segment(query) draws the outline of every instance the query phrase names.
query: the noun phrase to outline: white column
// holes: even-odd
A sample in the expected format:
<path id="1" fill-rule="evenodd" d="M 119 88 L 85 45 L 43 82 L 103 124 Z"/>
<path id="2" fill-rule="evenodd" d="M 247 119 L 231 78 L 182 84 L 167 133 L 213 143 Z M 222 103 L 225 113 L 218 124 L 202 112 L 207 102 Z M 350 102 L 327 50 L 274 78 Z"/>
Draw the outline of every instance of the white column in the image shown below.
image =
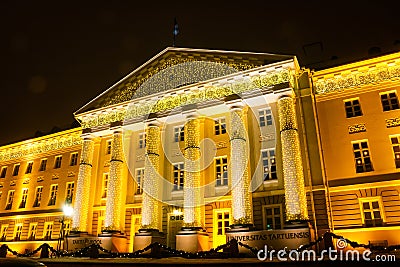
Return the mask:
<path id="1" fill-rule="evenodd" d="M 83 140 L 82 149 L 77 182 L 77 186 L 76 197 L 74 203 L 74 211 L 73 216 L 72 229 L 78 231 L 83 232 L 87 232 L 88 223 L 89 203 L 89 199 L 91 187 L 92 164 L 93 158 L 94 146 L 94 142 L 93 138 L 89 135 L 82 135 Z"/>
<path id="2" fill-rule="evenodd" d="M 307 220 L 308 218 L 306 194 L 305 193 L 304 178 L 302 161 L 296 114 L 295 107 L 295 99 L 291 96 L 283 96 L 278 101 L 279 122 L 282 146 L 282 155 L 285 197 L 286 211 L 286 220 L 290 221 L 295 220 Z"/>
<path id="3" fill-rule="evenodd" d="M 187 116 L 187 121 L 184 127 L 185 146 L 184 151 L 185 162 L 184 189 L 184 227 L 203 228 L 203 219 L 201 206 L 200 175 L 200 122 L 196 115 L 193 113 Z"/>
<path id="4" fill-rule="evenodd" d="M 231 192 L 232 198 L 232 209 L 234 224 L 246 225 L 253 224 L 252 207 L 252 195 L 249 189 L 250 185 L 250 181 L 248 171 L 248 147 L 246 127 L 246 113 L 241 102 L 236 102 L 229 105 L 231 110 L 230 115 L 230 169 L 229 173 L 231 178 L 231 184 L 232 188 Z"/>
<path id="5" fill-rule="evenodd" d="M 122 138 L 122 131 L 121 126 L 113 130 L 113 136 L 111 152 L 110 167 L 109 177 L 106 203 L 105 228 L 107 230 L 121 230 L 121 223 L 122 201 L 125 200 L 121 198 L 122 192 L 122 174 L 123 176 L 122 170 L 124 162 Z"/>
<path id="6" fill-rule="evenodd" d="M 147 122 L 146 133 L 146 144 L 145 167 L 143 182 L 142 221 L 142 229 L 151 229 L 160 231 L 162 230 L 160 218 L 161 206 L 159 199 L 160 188 L 159 187 L 159 163 L 160 159 L 159 150 L 161 136 L 160 135 L 160 124 L 155 120 Z"/>

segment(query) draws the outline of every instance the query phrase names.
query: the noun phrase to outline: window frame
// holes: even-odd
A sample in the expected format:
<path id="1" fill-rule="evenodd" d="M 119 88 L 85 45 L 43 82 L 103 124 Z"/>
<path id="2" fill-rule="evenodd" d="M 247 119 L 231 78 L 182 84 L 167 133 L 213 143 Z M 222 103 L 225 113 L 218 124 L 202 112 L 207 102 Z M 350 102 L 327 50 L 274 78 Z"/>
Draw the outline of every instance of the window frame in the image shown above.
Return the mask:
<path id="1" fill-rule="evenodd" d="M 392 148 L 394 158 L 395 168 L 400 168 L 400 135 L 390 135 L 389 137 Z M 396 139 L 396 143 L 393 143 L 393 139 Z"/>
<path id="2" fill-rule="evenodd" d="M 112 150 L 112 139 L 108 140 L 106 140 L 106 144 L 105 153 L 106 155 L 110 155 Z"/>
<path id="3" fill-rule="evenodd" d="M 138 148 L 140 149 L 144 149 L 146 146 L 146 132 L 142 132 L 138 134 Z"/>
<path id="4" fill-rule="evenodd" d="M 56 204 L 58 192 L 58 184 L 52 184 L 50 185 L 49 198 L 48 205 L 46 206 L 55 206 Z"/>
<path id="5" fill-rule="evenodd" d="M 27 240 L 33 241 L 36 240 L 36 236 L 38 232 L 37 230 L 38 228 L 38 223 L 36 222 L 34 222 L 29 224 L 28 235 Z M 31 234 L 35 233 L 34 234 L 34 235 Z M 32 228 L 33 226 L 33 230 Z"/>
<path id="6" fill-rule="evenodd" d="M 5 210 L 11 210 L 12 208 L 13 203 L 14 203 L 15 194 L 15 190 L 8 190 L 8 192 L 7 197 Z"/>
<path id="7" fill-rule="evenodd" d="M 20 210 L 22 208 L 26 208 L 27 201 L 28 197 L 29 190 L 28 188 L 24 188 L 22 189 L 21 202 L 19 206 Z"/>
<path id="8" fill-rule="evenodd" d="M 226 123 L 226 119 L 225 117 L 221 117 L 219 118 L 215 118 L 214 121 L 214 135 L 219 135 L 226 134 L 227 130 Z"/>
<path id="9" fill-rule="evenodd" d="M 174 187 L 173 188 L 174 191 L 179 191 L 183 190 L 184 186 L 184 180 L 185 176 L 184 169 L 184 162 L 178 162 L 172 164 L 172 174 Z"/>
<path id="10" fill-rule="evenodd" d="M 23 223 L 17 223 L 19 224 L 15 224 L 14 229 L 13 240 L 16 241 L 20 241 L 21 239 L 22 234 L 23 230 Z"/>
<path id="11" fill-rule="evenodd" d="M 0 178 L 5 178 L 7 174 L 7 172 L 8 166 L 2 166 L 0 174 Z"/>
<path id="12" fill-rule="evenodd" d="M 391 111 L 392 110 L 396 110 L 400 108 L 399 99 L 396 90 L 390 90 L 392 91 L 381 92 L 379 93 L 382 107 L 383 112 Z M 390 95 L 391 94 L 395 93 L 395 98 L 391 98 Z M 386 100 L 382 99 L 384 94 L 387 98 Z M 383 102 L 383 101 L 387 101 L 388 102 L 386 106 Z M 393 105 L 392 100 L 396 100 L 396 104 L 395 102 Z M 389 107 L 389 109 L 385 109 L 385 107 Z M 398 107 L 393 107 L 393 106 L 397 106 Z"/>
<path id="13" fill-rule="evenodd" d="M 47 158 L 43 158 L 42 160 L 41 158 L 39 169 L 39 171 L 46 171 L 47 165 Z"/>
<path id="14" fill-rule="evenodd" d="M 184 135 L 184 126 L 176 126 L 173 128 L 174 138 L 174 142 L 180 142 L 184 141 L 185 136 Z"/>
<path id="15" fill-rule="evenodd" d="M 52 237 L 54 229 L 54 223 L 52 222 L 46 222 L 44 223 L 43 234 L 43 240 L 52 240 Z M 50 231 L 50 235 L 48 235 L 49 226 L 51 225 Z"/>
<path id="16" fill-rule="evenodd" d="M 143 193 L 143 184 L 145 168 L 136 168 L 135 171 L 135 176 L 136 186 L 135 195 L 142 195 Z"/>
<path id="17" fill-rule="evenodd" d="M 72 166 L 76 166 L 78 164 L 78 160 L 79 154 L 78 152 L 71 152 L 70 155 L 70 164 L 68 165 Z"/>
<path id="18" fill-rule="evenodd" d="M 57 155 L 59 156 L 55 156 L 54 165 L 54 169 L 56 169 L 61 168 L 62 162 L 62 155 Z"/>
<path id="19" fill-rule="evenodd" d="M 103 173 L 102 182 L 102 188 L 101 195 L 101 199 L 106 199 L 108 194 L 108 189 L 109 177 L 109 173 Z"/>
<path id="20" fill-rule="evenodd" d="M 25 174 L 31 174 L 33 169 L 33 163 L 34 163 L 33 161 L 29 161 L 28 163 L 27 161 L 27 165 L 26 169 Z"/>
<path id="21" fill-rule="evenodd" d="M 20 165 L 22 164 L 18 163 L 13 165 L 13 169 L 12 176 L 18 176 L 20 168 Z"/>
<path id="22" fill-rule="evenodd" d="M 263 229 L 266 230 L 279 230 L 283 229 L 284 225 L 283 214 L 283 208 L 282 204 L 268 204 L 266 205 L 262 205 L 262 211 Z M 268 218 L 272 218 L 272 228 L 268 228 L 267 219 L 267 215 L 268 217 Z M 275 218 L 276 218 L 279 217 L 280 223 L 280 228 L 276 228 L 276 223 Z M 266 209 L 271 209 L 272 213 L 271 216 L 268 216 Z M 278 208 L 279 208 L 279 215 L 275 214 L 275 209 Z"/>
<path id="23" fill-rule="evenodd" d="M 375 227 L 381 227 L 385 225 L 386 220 L 382 198 L 381 196 L 377 196 L 373 197 L 364 197 L 357 199 L 359 200 L 359 204 L 361 215 L 362 223 L 363 227 L 368 227 L 366 228 Z M 369 207 L 371 208 L 372 206 L 372 209 L 368 209 L 368 211 L 371 210 L 371 217 L 373 217 L 371 220 L 374 224 L 371 226 L 366 225 L 365 212 L 365 210 L 363 204 L 365 203 L 369 203 Z M 379 209 L 379 213 L 381 218 L 378 219 L 374 218 L 375 216 L 374 211 Z M 372 203 L 377 201 L 378 205 L 378 209 L 373 208 Z M 379 219 L 381 220 L 381 225 L 376 225 L 376 220 L 380 220 Z"/>
<path id="24" fill-rule="evenodd" d="M 351 118 L 356 117 L 363 116 L 363 114 L 359 97 L 355 97 L 357 98 L 352 98 L 343 100 L 343 102 L 345 110 L 346 118 Z M 347 106 L 346 103 L 350 103 L 351 104 Z M 359 103 L 354 103 L 356 101 Z M 358 106 L 358 110 L 356 110 L 357 108 Z"/>
<path id="25" fill-rule="evenodd" d="M 33 205 L 33 207 L 40 207 L 41 201 L 42 203 L 43 193 L 43 186 L 37 186 L 35 189 L 35 199 Z M 37 197 L 40 196 L 40 198 Z"/>
<path id="26" fill-rule="evenodd" d="M 228 159 L 227 155 L 222 156 L 214 157 L 214 171 L 215 185 L 216 187 L 227 186 L 229 185 L 229 176 L 228 163 Z M 221 167 L 221 171 L 217 171 L 219 165 Z M 221 163 L 219 164 L 218 165 L 217 160 L 221 160 Z M 222 174 L 221 175 L 221 177 L 218 177 L 218 173 Z M 226 159 L 226 163 L 222 162 Z M 226 168 L 226 170 L 224 170 L 224 165 Z M 226 176 L 225 178 L 225 174 L 226 172 Z M 226 180 L 226 184 L 225 182 Z"/>
<path id="27" fill-rule="evenodd" d="M 262 174 L 263 180 L 264 182 L 277 180 L 278 176 L 277 175 L 276 153 L 276 149 L 274 148 L 266 148 L 268 149 L 263 149 L 261 150 L 262 170 Z M 266 152 L 268 157 L 264 157 L 264 152 Z M 274 156 L 271 156 L 271 151 L 273 151 Z M 269 164 L 265 165 L 265 160 Z M 266 171 L 266 166 L 268 169 L 268 171 Z M 275 169 L 273 172 L 273 167 L 275 167 Z"/>
<path id="28" fill-rule="evenodd" d="M 1 242 L 7 241 L 7 233 L 8 235 L 9 224 L 2 224 L 1 227 L 0 237 L 0 241 L 3 241 Z"/>
<path id="29" fill-rule="evenodd" d="M 370 149 L 369 143 L 367 139 L 362 139 L 364 140 L 359 140 L 351 141 L 352 146 L 354 163 L 355 163 L 356 173 L 363 173 L 370 172 L 374 171 Z M 367 148 L 363 147 L 363 143 L 367 143 Z M 359 148 L 355 149 L 354 145 L 358 144 Z M 365 163 L 366 159 L 368 159 L 369 163 Z M 360 156 L 356 156 L 358 152 Z M 358 168 L 362 168 L 362 171 L 358 171 L 361 170 Z M 369 167 L 367 166 L 370 165 Z"/>
<path id="30" fill-rule="evenodd" d="M 258 110 L 258 120 L 260 127 L 272 126 L 273 124 L 273 122 L 272 109 L 269 107 L 265 108 L 263 108 Z"/>
<path id="31" fill-rule="evenodd" d="M 66 190 L 65 203 L 72 204 L 73 200 L 73 198 L 75 190 L 75 184 L 72 180 L 72 182 L 67 182 L 66 185 Z"/>

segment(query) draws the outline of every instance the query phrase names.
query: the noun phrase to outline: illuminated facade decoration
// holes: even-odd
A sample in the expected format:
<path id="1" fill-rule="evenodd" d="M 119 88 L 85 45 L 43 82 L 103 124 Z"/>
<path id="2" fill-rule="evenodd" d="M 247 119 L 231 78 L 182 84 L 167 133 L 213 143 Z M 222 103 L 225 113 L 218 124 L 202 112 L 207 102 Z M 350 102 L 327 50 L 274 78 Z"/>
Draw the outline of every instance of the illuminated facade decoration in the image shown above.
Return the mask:
<path id="1" fill-rule="evenodd" d="M 73 223 L 72 226 L 75 229 L 79 231 L 85 232 L 87 231 L 90 200 L 89 198 L 90 194 L 91 186 L 91 182 L 93 163 L 94 143 L 93 139 L 89 136 L 85 136 L 83 141 L 81 159 L 79 166 L 79 172 L 77 182 L 77 192 L 74 207 Z"/>
<path id="2" fill-rule="evenodd" d="M 294 99 L 290 96 L 284 96 L 278 100 L 279 121 L 282 144 L 282 164 L 284 180 L 286 212 L 286 219 L 290 221 L 295 220 L 302 220 L 304 221 L 308 219 L 307 208 L 307 204 L 305 192 L 302 160 L 296 115 L 294 104 Z"/>
<path id="3" fill-rule="evenodd" d="M 0 243 L 5 242 L 15 250 L 36 249 L 37 241 L 56 242 L 59 234 L 62 205 L 72 203 L 74 210 L 71 229 L 92 236 L 118 232 L 127 247 L 118 247 L 120 251 L 133 250 L 135 235 L 145 229 L 165 233 L 169 247 L 176 247 L 176 238 L 182 228 L 202 229 L 202 235 L 208 235 L 210 248 L 226 243 L 226 232 L 238 225 L 246 225 L 259 230 L 279 230 L 307 221 L 315 238 L 330 230 L 363 243 L 387 240 L 389 244 L 400 244 L 397 234 L 400 215 L 399 182 L 399 111 L 396 100 L 400 95 L 399 53 L 315 72 L 300 68 L 295 57 L 269 54 L 178 48 L 167 48 L 73 114 L 83 127 L 0 147 Z"/>
<path id="4" fill-rule="evenodd" d="M 159 217 L 160 211 L 159 195 L 160 190 L 158 182 L 159 164 L 160 153 L 159 150 L 160 143 L 159 140 L 160 132 L 160 128 L 159 124 L 155 121 L 148 122 L 146 133 L 146 146 L 145 165 L 143 187 L 143 196 L 142 219 L 142 228 L 149 229 L 161 230 L 161 225 Z"/>

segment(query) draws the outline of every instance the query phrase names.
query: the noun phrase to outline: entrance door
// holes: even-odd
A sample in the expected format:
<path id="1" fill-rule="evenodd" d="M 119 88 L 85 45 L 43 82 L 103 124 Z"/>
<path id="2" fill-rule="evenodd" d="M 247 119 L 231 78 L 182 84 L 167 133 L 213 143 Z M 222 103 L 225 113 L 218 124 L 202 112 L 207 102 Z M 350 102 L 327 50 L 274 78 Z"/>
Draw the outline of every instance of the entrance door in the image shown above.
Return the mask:
<path id="1" fill-rule="evenodd" d="M 225 244 L 227 242 L 225 233 L 228 228 L 229 230 L 229 227 L 231 223 L 231 209 L 227 208 L 223 209 L 214 209 L 213 212 L 213 248 L 216 248 L 217 246 Z"/>
<path id="2" fill-rule="evenodd" d="M 183 224 L 183 214 L 179 213 L 168 213 L 168 228 L 167 245 L 170 247 L 175 249 L 176 247 L 176 234 L 180 231 Z"/>
<path id="3" fill-rule="evenodd" d="M 132 215 L 131 220 L 131 226 L 129 251 L 132 252 L 133 252 L 133 248 L 135 233 L 137 233 L 141 226 L 141 215 L 134 214 L 136 215 Z"/>

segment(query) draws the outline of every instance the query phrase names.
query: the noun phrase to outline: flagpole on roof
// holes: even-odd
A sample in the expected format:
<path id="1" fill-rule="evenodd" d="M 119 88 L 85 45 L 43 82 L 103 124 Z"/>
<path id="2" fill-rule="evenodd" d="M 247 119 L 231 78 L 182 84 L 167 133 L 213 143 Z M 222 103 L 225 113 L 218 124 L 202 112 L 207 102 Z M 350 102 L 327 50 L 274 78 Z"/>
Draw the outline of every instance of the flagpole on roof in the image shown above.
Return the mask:
<path id="1" fill-rule="evenodd" d="M 177 24 L 177 20 L 178 19 L 174 18 L 174 22 L 173 37 L 173 47 L 175 47 L 176 43 L 176 36 L 178 35 L 179 31 L 178 22 Z"/>

